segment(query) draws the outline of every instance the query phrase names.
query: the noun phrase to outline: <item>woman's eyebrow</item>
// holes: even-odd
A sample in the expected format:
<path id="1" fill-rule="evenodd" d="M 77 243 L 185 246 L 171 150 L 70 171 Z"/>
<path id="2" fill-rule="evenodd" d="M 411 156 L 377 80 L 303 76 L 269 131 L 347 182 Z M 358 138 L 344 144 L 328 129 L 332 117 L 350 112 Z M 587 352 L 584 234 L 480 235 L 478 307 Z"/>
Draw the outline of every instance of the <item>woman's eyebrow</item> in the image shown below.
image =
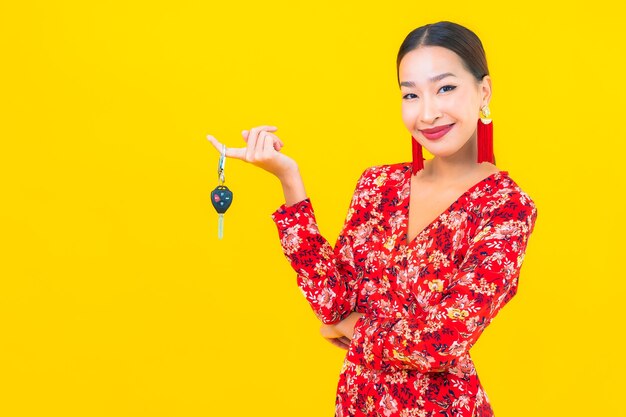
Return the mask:
<path id="1" fill-rule="evenodd" d="M 445 73 L 443 73 L 435 76 L 429 79 L 429 82 L 432 83 L 439 81 L 444 78 L 451 76 L 455 77 L 455 75 L 449 72 Z M 412 81 L 404 81 L 400 83 L 400 86 L 412 87 L 416 86 L 414 82 Z"/>

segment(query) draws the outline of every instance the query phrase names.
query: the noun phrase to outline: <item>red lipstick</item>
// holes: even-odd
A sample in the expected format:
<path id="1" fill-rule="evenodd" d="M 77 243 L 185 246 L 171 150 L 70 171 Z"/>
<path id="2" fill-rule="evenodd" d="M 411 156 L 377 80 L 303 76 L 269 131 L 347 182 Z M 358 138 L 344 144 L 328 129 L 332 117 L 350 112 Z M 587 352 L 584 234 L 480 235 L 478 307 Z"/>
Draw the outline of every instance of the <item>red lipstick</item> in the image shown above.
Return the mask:
<path id="1" fill-rule="evenodd" d="M 430 140 L 435 140 L 440 138 L 450 131 L 454 124 L 453 122 L 453 124 L 445 125 L 429 129 L 423 129 L 419 131 L 425 136 L 423 137 L 425 137 Z"/>

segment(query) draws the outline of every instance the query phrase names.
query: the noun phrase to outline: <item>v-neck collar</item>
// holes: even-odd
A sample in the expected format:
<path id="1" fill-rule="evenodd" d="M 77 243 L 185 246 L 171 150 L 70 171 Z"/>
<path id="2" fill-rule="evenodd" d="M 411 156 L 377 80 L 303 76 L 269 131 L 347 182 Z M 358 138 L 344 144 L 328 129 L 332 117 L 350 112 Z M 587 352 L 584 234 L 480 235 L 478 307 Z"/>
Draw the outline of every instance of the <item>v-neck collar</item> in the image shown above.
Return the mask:
<path id="1" fill-rule="evenodd" d="M 404 246 L 408 247 L 413 245 L 418 240 L 437 223 L 445 215 L 452 211 L 455 206 L 465 197 L 472 193 L 477 188 L 487 182 L 494 181 L 502 176 L 508 176 L 508 171 L 502 170 L 495 172 L 480 180 L 471 186 L 465 191 L 441 213 L 418 233 L 409 243 L 408 240 L 408 234 L 409 218 L 411 191 L 410 190 L 410 183 L 412 175 L 411 163 L 407 163 L 404 170 L 404 182 L 401 187 L 408 181 L 409 192 L 406 195 L 405 200 L 401 202 L 403 217 L 402 232 L 399 237 L 399 246 Z"/>

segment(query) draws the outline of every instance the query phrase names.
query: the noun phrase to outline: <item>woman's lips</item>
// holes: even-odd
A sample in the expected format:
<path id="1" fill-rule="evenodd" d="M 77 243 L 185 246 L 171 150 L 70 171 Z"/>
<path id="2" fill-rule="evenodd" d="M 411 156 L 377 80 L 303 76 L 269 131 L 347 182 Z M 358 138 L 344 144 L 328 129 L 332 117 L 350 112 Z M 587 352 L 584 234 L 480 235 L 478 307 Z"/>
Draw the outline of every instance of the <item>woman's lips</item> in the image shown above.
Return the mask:
<path id="1" fill-rule="evenodd" d="M 453 124 L 436 127 L 436 128 L 420 130 L 420 131 L 424 136 L 425 137 L 430 140 L 435 140 L 440 138 L 446 134 L 448 132 L 449 132 L 454 125 L 454 122 Z"/>

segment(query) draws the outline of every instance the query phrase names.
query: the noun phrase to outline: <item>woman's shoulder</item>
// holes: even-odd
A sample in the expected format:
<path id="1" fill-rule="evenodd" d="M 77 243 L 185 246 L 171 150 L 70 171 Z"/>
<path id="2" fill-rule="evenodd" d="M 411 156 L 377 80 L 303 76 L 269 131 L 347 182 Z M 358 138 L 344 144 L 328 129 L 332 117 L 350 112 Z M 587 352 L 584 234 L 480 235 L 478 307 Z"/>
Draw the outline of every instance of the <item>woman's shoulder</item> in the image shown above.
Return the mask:
<path id="1" fill-rule="evenodd" d="M 508 171 L 500 171 L 494 175 L 496 186 L 492 195 L 487 204 L 489 210 L 490 216 L 494 217 L 509 218 L 530 223 L 531 231 L 537 218 L 537 207 L 535 202 L 531 196 L 514 180 Z"/>
<path id="2" fill-rule="evenodd" d="M 399 163 L 394 163 L 374 165 L 369 167 L 364 170 L 368 171 L 373 174 L 384 173 L 388 173 L 396 171 L 404 172 L 411 167 L 411 162 L 397 162 Z"/>
<path id="3" fill-rule="evenodd" d="M 501 195 L 506 194 L 509 198 L 517 204 L 535 209 L 536 209 L 536 204 L 532 198 L 511 175 L 508 171 L 501 171 L 495 175 L 498 179 L 498 188 L 495 195 Z"/>
<path id="4" fill-rule="evenodd" d="M 365 181 L 369 183 L 373 181 L 377 185 L 381 185 L 391 180 L 397 181 L 402 179 L 410 168 L 410 163 L 406 162 L 399 162 L 401 163 L 380 164 L 367 167 L 361 174 L 361 181 Z"/>

